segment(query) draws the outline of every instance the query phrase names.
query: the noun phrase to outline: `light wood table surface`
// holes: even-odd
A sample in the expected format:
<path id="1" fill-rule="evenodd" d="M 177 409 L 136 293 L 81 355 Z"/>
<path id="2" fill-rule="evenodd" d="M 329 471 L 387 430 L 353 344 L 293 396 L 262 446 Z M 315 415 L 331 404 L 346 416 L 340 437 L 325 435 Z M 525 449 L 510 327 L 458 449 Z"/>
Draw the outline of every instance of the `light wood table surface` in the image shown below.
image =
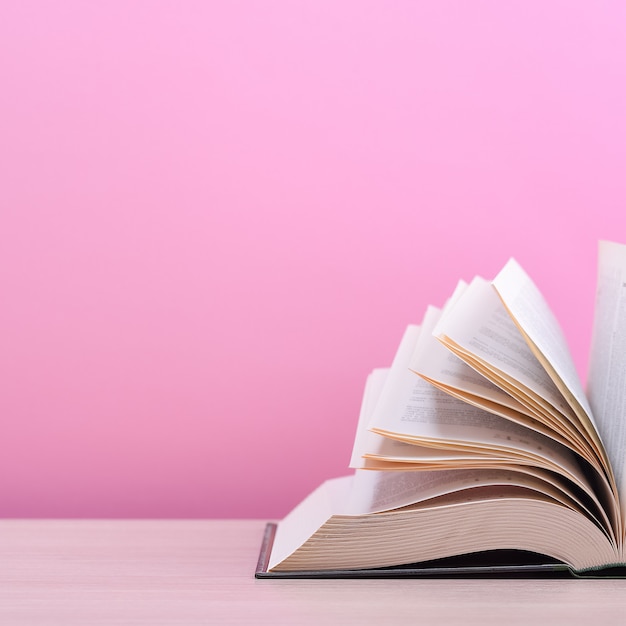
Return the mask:
<path id="1" fill-rule="evenodd" d="M 0 525 L 0 625 L 9 626 L 27 624 L 98 625 L 102 624 L 163 625 L 248 624 L 252 625 L 345 624 L 359 625 L 416 624 L 508 625 L 512 624 L 605 626 L 626 623 L 626 580 L 404 580 L 255 580 L 254 573 L 265 522 L 252 520 L 162 521 L 151 520 L 113 521 L 93 521 L 1 520 Z"/>

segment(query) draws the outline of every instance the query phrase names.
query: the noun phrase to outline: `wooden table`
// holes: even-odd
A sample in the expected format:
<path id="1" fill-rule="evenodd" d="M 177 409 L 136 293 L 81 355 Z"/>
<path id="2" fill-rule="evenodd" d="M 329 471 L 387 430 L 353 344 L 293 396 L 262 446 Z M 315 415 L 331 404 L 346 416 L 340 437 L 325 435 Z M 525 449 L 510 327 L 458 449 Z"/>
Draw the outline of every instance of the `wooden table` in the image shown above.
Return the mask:
<path id="1" fill-rule="evenodd" d="M 8 626 L 27 624 L 97 625 L 102 624 L 162 625 L 221 624 L 279 625 L 318 624 L 384 625 L 389 624 L 460 624 L 464 625 L 557 624 L 596 626 L 626 623 L 626 580 L 255 580 L 254 572 L 265 522 L 252 520 L 172 521 L 82 521 L 4 520 L 0 522 L 0 624 Z"/>

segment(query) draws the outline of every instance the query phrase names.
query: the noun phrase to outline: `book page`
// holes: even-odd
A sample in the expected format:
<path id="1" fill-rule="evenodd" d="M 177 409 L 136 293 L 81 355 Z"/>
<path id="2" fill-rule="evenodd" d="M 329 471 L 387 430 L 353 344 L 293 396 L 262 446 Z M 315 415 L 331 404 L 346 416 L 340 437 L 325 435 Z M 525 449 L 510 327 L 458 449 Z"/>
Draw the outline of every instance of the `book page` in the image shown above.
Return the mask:
<path id="1" fill-rule="evenodd" d="M 528 457 L 524 455 L 512 461 L 512 457 L 522 451 L 509 448 L 503 453 L 492 447 L 470 451 L 461 447 L 447 449 L 428 447 L 389 438 L 367 428 L 379 400 L 389 374 L 389 368 L 379 368 L 372 371 L 367 378 L 349 467 L 356 469 L 379 469 L 383 466 L 387 469 L 398 469 L 400 463 L 410 466 L 404 469 L 427 469 L 485 467 L 486 462 L 490 465 L 528 462 Z M 568 473 L 577 474 L 568 467 Z M 419 332 L 420 339 L 424 333 Z"/>
<path id="2" fill-rule="evenodd" d="M 594 503 L 593 512 L 582 504 L 555 473 L 536 468 L 527 458 L 512 459 L 512 450 L 500 455 L 496 449 L 486 451 L 489 455 L 474 453 L 462 449 L 452 450 L 425 447 L 388 438 L 368 430 L 367 425 L 380 397 L 390 370 L 386 368 L 372 370 L 366 381 L 351 462 L 351 468 L 395 470 L 391 471 L 357 471 L 352 485 L 349 512 L 354 514 L 366 513 L 403 506 L 445 494 L 455 490 L 492 484 L 505 478 L 509 484 L 531 487 L 527 476 L 537 477 L 563 492 L 565 498 L 596 519 L 602 519 L 602 523 L 607 530 L 610 526 L 590 485 L 580 479 L 579 469 L 574 462 L 568 463 L 562 458 L 559 472 L 581 488 Z M 397 471 L 401 464 L 404 471 Z"/>
<path id="3" fill-rule="evenodd" d="M 352 483 L 354 476 L 351 475 L 328 480 L 321 485 L 301 502 L 282 520 L 277 529 L 268 568 L 272 568 L 285 559 L 296 550 L 312 535 L 334 514 L 341 508 L 341 503 L 347 502 L 350 496 Z"/>
<path id="4" fill-rule="evenodd" d="M 607 456 L 599 436 L 592 412 L 561 329 L 551 310 L 537 287 L 516 261 L 511 259 L 493 281 L 493 285 L 507 310 L 528 341 L 531 348 L 558 388 L 572 407 L 582 426 L 593 443 L 597 453 L 610 474 Z"/>
<path id="5" fill-rule="evenodd" d="M 486 441 L 492 439 L 492 431 L 499 430 L 505 436 L 517 428 L 515 424 L 510 423 L 502 417 L 490 414 L 477 407 L 468 404 L 441 391 L 412 372 L 408 366 L 420 333 L 420 326 L 409 326 L 403 337 L 372 415 L 369 425 L 373 430 L 389 432 L 408 437 L 419 436 L 437 438 L 440 431 L 447 431 L 447 435 L 458 441 Z M 516 432 L 526 434 L 526 428 Z"/>
<path id="6" fill-rule="evenodd" d="M 626 518 L 624 507 L 626 503 L 626 305 L 626 246 L 609 242 L 600 242 L 595 313 L 592 336 L 588 381 L 588 392 L 590 402 L 600 434 L 606 445 L 608 455 L 613 468 L 622 507 L 622 517 Z"/>
<path id="7" fill-rule="evenodd" d="M 483 373 L 511 393 L 540 419 L 570 440 L 577 451 L 604 471 L 607 467 L 594 439 L 590 444 L 588 435 L 577 414 L 567 401 L 528 344 L 524 336 L 511 317 L 492 285 L 483 279 L 475 278 L 458 300 L 440 319 L 433 332 L 447 347 Z"/>
<path id="8" fill-rule="evenodd" d="M 352 468 L 361 468 L 366 466 L 363 455 L 367 452 L 377 448 L 381 435 L 373 432 L 368 429 L 369 422 L 382 392 L 389 372 L 389 368 L 377 368 L 370 373 L 367 377 L 356 430 L 352 453 L 349 466 Z"/>
<path id="9" fill-rule="evenodd" d="M 451 352 L 433 336 L 433 331 L 442 314 L 441 310 L 431 306 L 427 311 L 422 324 L 422 330 L 420 334 L 409 364 L 411 370 L 427 379 L 480 398 L 484 398 L 490 401 L 518 411 L 523 411 L 524 407 L 510 396 Z"/>
<path id="10" fill-rule="evenodd" d="M 545 400 L 560 412 L 576 419 L 573 412 L 544 368 L 527 344 L 522 334 L 515 324 L 505 307 L 489 282 L 477 276 L 471 283 L 454 306 L 443 315 L 432 333 L 443 341 L 448 338 L 467 352 L 477 356 L 497 370 L 502 372 Z"/>
<path id="11" fill-rule="evenodd" d="M 506 469 L 476 469 L 472 470 L 426 471 L 415 472 L 357 471 L 351 485 L 351 492 L 346 506 L 342 509 L 343 514 L 354 515 L 370 514 L 405 507 L 460 491 L 498 485 L 504 487 L 522 487 L 546 494 L 595 520 L 597 524 L 605 529 L 609 528 L 607 520 L 599 521 L 596 517 L 563 482 L 559 482 L 550 474 L 539 470 L 517 471 Z"/>
<path id="12" fill-rule="evenodd" d="M 379 400 L 390 370 L 380 368 L 375 370 L 368 376 L 363 397 L 350 464 L 352 469 L 409 469 L 413 470 L 444 469 L 463 469 L 537 462 L 535 454 L 529 455 L 526 450 L 508 447 L 503 451 L 491 445 L 487 447 L 475 447 L 471 450 L 467 449 L 466 442 L 447 442 L 455 448 L 430 447 L 390 438 L 368 429 L 368 425 Z M 573 460 L 560 457 L 558 470 L 587 490 L 590 486 L 579 482 L 579 469 Z"/>
<path id="13" fill-rule="evenodd" d="M 416 326 L 408 326 L 391 367 L 372 416 L 369 426 L 374 432 L 411 443 L 463 451 L 478 452 L 485 456 L 503 457 L 507 453 L 512 460 L 531 462 L 567 475 L 578 474 L 581 481 L 585 480 L 573 454 L 564 446 L 550 438 L 502 417 L 489 413 L 445 393 L 419 377 L 407 368 L 421 329 Z"/>
<path id="14" fill-rule="evenodd" d="M 446 314 L 447 305 L 443 312 L 433 306 L 429 307 L 422 323 L 422 328 L 409 364 L 410 369 L 431 383 L 463 400 L 552 437 L 564 444 L 569 445 L 567 440 L 560 431 L 542 421 L 538 420 L 536 414 L 476 370 L 436 339 L 433 332 L 441 316 Z"/>

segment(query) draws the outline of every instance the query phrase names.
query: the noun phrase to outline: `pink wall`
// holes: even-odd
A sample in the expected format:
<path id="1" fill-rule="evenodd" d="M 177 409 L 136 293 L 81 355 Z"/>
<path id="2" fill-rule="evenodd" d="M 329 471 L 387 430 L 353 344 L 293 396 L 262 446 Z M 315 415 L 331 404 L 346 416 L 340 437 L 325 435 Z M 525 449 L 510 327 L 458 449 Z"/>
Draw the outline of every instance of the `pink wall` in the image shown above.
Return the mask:
<path id="1" fill-rule="evenodd" d="M 323 479 L 346 471 L 364 377 L 373 366 L 388 365 L 406 323 L 419 321 L 427 303 L 441 304 L 460 276 L 493 275 L 510 255 L 517 257 L 542 288 L 563 323 L 581 372 L 585 370 L 593 301 L 597 239 L 626 240 L 626 12 L 623 3 L 605 2 L 169 2 L 59 2 L 4 2 L 0 12 L 0 516 L 280 516 Z"/>

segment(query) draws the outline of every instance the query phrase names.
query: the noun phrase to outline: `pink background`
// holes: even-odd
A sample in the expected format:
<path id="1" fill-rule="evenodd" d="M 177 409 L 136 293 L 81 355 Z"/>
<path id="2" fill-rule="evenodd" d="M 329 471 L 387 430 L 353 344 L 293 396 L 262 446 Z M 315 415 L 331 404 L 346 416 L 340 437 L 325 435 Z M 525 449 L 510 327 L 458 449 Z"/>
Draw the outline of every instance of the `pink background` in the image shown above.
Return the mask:
<path id="1" fill-rule="evenodd" d="M 0 18 L 0 516 L 280 517 L 323 479 L 346 472 L 364 379 L 371 368 L 389 364 L 406 323 L 419 321 L 427 303 L 442 304 L 459 277 L 492 276 L 513 255 L 535 278 L 563 323 L 581 374 L 585 372 L 593 306 L 597 239 L 626 240 L 626 4 L 615 2 L 288 2 L 91 2 L 60 0 L 56 2 L 3 2 Z"/>

